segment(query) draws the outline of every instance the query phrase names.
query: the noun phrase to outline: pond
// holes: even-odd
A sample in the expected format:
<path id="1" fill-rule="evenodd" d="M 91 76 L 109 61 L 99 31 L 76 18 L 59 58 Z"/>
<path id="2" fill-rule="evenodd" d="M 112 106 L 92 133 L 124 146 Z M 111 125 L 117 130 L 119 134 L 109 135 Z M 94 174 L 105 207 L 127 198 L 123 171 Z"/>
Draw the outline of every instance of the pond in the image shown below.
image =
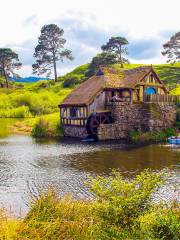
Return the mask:
<path id="1" fill-rule="evenodd" d="M 180 147 L 173 147 L 166 144 L 160 144 L 137 147 L 114 141 L 110 142 L 85 143 L 72 139 L 61 139 L 57 141 L 38 142 L 28 136 L 13 135 L 11 136 L 5 136 L 0 138 L 0 206 L 4 206 L 9 211 L 14 211 L 15 215 L 22 216 L 27 211 L 30 204 L 31 196 L 37 196 L 40 189 L 45 189 L 49 186 L 55 187 L 60 195 L 68 192 L 79 198 L 92 197 L 85 186 L 86 179 L 89 174 L 94 176 L 99 175 L 107 176 L 111 173 L 111 169 L 119 169 L 124 176 L 130 178 L 144 169 L 150 168 L 157 172 L 165 168 L 172 173 L 166 184 L 155 197 L 168 199 L 174 197 L 174 185 L 178 185 L 179 181 L 178 170 L 179 172 Z"/>

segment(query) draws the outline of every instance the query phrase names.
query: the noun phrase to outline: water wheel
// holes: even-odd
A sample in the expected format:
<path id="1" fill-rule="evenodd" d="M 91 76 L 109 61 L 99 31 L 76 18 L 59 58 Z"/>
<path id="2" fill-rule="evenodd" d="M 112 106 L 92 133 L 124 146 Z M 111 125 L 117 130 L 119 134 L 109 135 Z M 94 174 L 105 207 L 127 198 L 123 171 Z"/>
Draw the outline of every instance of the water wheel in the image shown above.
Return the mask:
<path id="1" fill-rule="evenodd" d="M 97 134 L 97 130 L 100 124 L 108 124 L 112 123 L 112 116 L 111 118 L 110 113 L 102 112 L 100 113 L 95 113 L 91 114 L 87 120 L 86 129 L 87 129 L 87 133 L 90 135 L 96 136 Z"/>

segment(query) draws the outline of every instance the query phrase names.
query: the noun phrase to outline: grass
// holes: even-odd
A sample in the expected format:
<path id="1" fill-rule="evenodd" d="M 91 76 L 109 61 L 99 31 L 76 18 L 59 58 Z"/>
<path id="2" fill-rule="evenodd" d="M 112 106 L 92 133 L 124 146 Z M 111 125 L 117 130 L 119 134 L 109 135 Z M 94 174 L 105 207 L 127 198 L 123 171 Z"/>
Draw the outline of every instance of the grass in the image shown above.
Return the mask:
<path id="1" fill-rule="evenodd" d="M 6 89 L 0 89 L 0 117 L 19 117 L 23 118 L 38 116 L 58 112 L 58 106 L 63 100 L 72 90 L 77 85 L 86 79 L 85 74 L 88 68 L 88 64 L 85 64 L 76 68 L 71 72 L 58 79 L 61 81 L 55 84 L 52 80 L 49 81 L 43 80 L 36 83 L 28 83 L 24 84 L 22 88 Z M 174 65 L 167 64 L 161 65 L 154 65 L 155 70 L 156 70 L 160 77 L 171 89 L 176 88 L 172 90 L 172 94 L 179 94 L 180 90 L 178 83 L 180 83 L 180 64 L 178 63 Z M 140 66 L 140 64 L 125 64 L 124 69 L 129 69 L 134 68 Z M 68 80 L 70 82 L 66 85 L 70 87 L 64 87 L 64 82 Z M 114 67 L 116 68 L 120 68 L 120 64 L 115 64 Z M 68 85 L 72 83 L 72 86 Z"/>
<path id="2" fill-rule="evenodd" d="M 59 239 L 68 240 L 112 240 L 143 239 L 141 240 L 149 239 L 153 240 L 164 239 L 179 240 L 179 228 L 180 212 L 176 201 L 168 204 L 161 203 L 157 204 L 152 201 L 152 194 L 156 192 L 165 180 L 167 173 L 163 172 L 158 173 L 154 173 L 148 170 L 145 170 L 130 181 L 123 178 L 119 172 L 113 171 L 111 177 L 98 177 L 94 179 L 89 179 L 88 184 L 89 189 L 94 195 L 94 200 L 80 199 L 75 199 L 69 195 L 59 198 L 55 191 L 50 188 L 46 193 L 42 192 L 38 198 L 36 198 L 28 213 L 24 219 L 19 219 L 7 218 L 2 210 L 0 213 L 0 239 L 7 240 L 13 239 L 20 240 L 55 240 Z"/>
<path id="3" fill-rule="evenodd" d="M 149 131 L 145 132 L 139 131 L 129 131 L 129 141 L 133 143 L 137 143 L 154 142 L 163 142 L 167 141 L 167 138 L 172 136 L 176 136 L 177 134 L 177 130 L 174 128 L 169 128 L 159 131 Z"/>
<path id="4" fill-rule="evenodd" d="M 33 117 L 58 112 L 58 106 L 62 100 L 73 90 L 70 88 L 63 89 L 61 82 L 55 85 L 53 83 L 52 85 L 47 82 L 49 81 L 42 81 L 32 84 L 25 84 L 24 88 L 20 89 L 14 89 L 14 91 L 0 93 L 0 117 L 22 118 Z"/>
<path id="5" fill-rule="evenodd" d="M 51 80 L 47 81 L 43 80 L 36 83 L 15 84 L 16 88 L 6 89 L 0 89 L 0 118 L 24 118 L 25 121 L 17 123 L 13 128 L 14 132 L 22 133 L 26 133 L 30 134 L 33 128 L 35 128 L 38 123 L 40 116 L 46 124 L 44 124 L 45 128 L 46 136 L 53 136 L 62 135 L 62 129 L 58 128 L 59 118 L 59 111 L 58 106 L 63 100 L 77 85 L 86 80 L 85 74 L 88 68 L 88 64 L 84 64 L 76 68 L 71 72 L 59 78 L 58 84 Z M 166 64 L 153 66 L 162 80 L 166 82 L 164 83 L 171 88 L 171 94 L 180 95 L 180 63 L 174 65 Z M 129 69 L 141 66 L 140 64 L 125 64 L 123 69 Z M 115 64 L 114 67 L 116 68 L 120 68 L 120 64 Z M 66 82 L 66 87 L 64 87 L 64 83 Z"/>
<path id="6" fill-rule="evenodd" d="M 26 134 L 31 135 L 34 128 L 38 125 L 40 121 L 44 121 L 45 125 L 45 129 L 46 135 L 45 133 L 44 137 L 55 137 L 62 136 L 63 132 L 62 134 L 61 130 L 59 126 L 60 122 L 60 118 L 59 113 L 58 111 L 57 113 L 49 114 L 41 116 L 37 116 L 33 118 L 28 118 L 23 121 L 19 121 L 15 123 L 12 127 L 11 131 L 14 133 L 22 134 Z M 35 136 L 34 133 L 33 135 Z"/>

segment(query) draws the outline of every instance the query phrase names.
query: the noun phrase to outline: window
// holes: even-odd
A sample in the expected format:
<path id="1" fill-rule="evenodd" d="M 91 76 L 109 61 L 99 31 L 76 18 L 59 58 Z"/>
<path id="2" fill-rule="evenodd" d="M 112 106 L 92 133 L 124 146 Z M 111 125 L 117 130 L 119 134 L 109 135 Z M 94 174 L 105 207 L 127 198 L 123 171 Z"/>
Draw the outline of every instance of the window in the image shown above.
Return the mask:
<path id="1" fill-rule="evenodd" d="M 155 88 L 150 87 L 145 90 L 145 94 L 149 95 L 154 94 L 156 94 L 157 93 Z"/>
<path id="2" fill-rule="evenodd" d="M 77 108 L 76 107 L 72 107 L 71 109 L 70 107 L 70 117 L 74 117 L 73 118 L 77 117 Z"/>

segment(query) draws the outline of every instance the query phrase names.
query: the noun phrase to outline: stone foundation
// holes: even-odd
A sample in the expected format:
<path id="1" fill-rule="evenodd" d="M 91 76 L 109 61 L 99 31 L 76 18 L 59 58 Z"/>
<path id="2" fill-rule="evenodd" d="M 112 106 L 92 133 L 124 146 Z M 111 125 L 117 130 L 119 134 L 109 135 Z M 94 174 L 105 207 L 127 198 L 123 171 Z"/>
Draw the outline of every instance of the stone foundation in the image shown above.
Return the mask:
<path id="1" fill-rule="evenodd" d="M 116 103 L 110 104 L 106 107 L 112 112 L 112 116 L 114 120 L 114 124 L 100 125 L 98 129 L 98 140 L 115 139 L 119 139 L 128 137 L 128 132 L 131 130 L 154 131 L 159 131 L 169 127 L 172 127 L 176 120 L 177 110 L 175 104 L 171 103 L 140 103 L 134 104 L 128 103 L 124 103 L 118 102 L 120 103 Z"/>
<path id="2" fill-rule="evenodd" d="M 73 126 L 65 126 L 63 127 L 64 131 L 64 136 L 75 137 L 82 138 L 87 136 L 87 132 L 85 127 Z"/>
<path id="3" fill-rule="evenodd" d="M 119 139 L 123 139 L 127 138 L 128 130 L 129 130 L 126 125 L 115 123 L 113 124 L 104 124 L 99 126 L 98 131 L 98 139 L 101 140 L 111 140 L 115 139 L 115 140 Z"/>

